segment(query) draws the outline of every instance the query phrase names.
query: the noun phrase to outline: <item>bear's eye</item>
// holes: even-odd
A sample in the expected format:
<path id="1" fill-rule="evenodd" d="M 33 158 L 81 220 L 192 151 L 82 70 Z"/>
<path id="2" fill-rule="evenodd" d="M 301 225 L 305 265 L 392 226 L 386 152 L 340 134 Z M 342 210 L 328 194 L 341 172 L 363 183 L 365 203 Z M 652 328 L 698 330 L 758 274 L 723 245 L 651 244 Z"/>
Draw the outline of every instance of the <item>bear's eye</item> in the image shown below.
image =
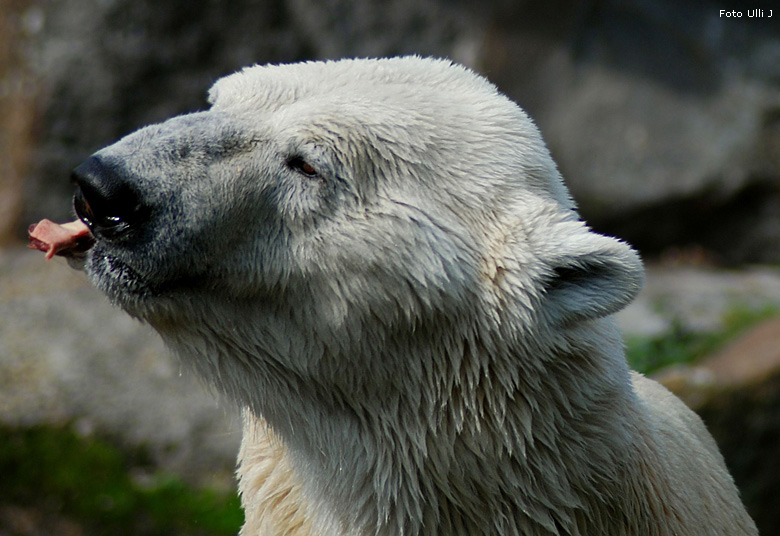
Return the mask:
<path id="1" fill-rule="evenodd" d="M 316 169 L 302 158 L 297 156 L 288 159 L 287 164 L 289 168 L 299 172 L 309 177 L 314 177 L 318 175 L 318 173 Z"/>

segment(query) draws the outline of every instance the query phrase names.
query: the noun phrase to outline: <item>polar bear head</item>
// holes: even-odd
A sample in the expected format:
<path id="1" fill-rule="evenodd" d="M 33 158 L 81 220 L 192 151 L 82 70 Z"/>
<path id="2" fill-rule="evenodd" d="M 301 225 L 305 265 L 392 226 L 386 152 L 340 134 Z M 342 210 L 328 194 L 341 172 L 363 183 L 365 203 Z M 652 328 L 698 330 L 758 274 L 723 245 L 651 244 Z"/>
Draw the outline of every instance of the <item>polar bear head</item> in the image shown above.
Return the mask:
<path id="1" fill-rule="evenodd" d="M 325 526 L 351 533 L 394 524 L 397 533 L 415 533 L 445 520 L 460 527 L 484 527 L 507 522 L 506 511 L 554 532 L 544 501 L 570 505 L 586 500 L 572 495 L 595 484 L 593 474 L 611 470 L 601 448 L 551 451 L 557 434 L 581 434 L 572 444 L 623 434 L 612 400 L 631 396 L 622 348 L 606 317 L 629 303 L 642 285 L 642 267 L 636 254 L 624 243 L 592 232 L 582 221 L 536 128 L 523 111 L 484 79 L 447 61 L 407 57 L 381 60 L 350 60 L 248 68 L 217 82 L 210 94 L 210 109 L 147 127 L 94 154 L 74 171 L 75 209 L 95 240 L 85 259 L 87 274 L 116 304 L 155 327 L 174 350 L 217 388 L 261 418 L 280 439 L 313 507 L 305 509 L 325 534 Z M 496 460 L 523 454 L 526 465 L 508 474 Z M 566 471 L 572 486 L 563 488 L 558 476 Z M 529 449 L 542 445 L 533 462 Z"/>
<path id="2" fill-rule="evenodd" d="M 550 534 L 755 533 L 711 438 L 689 410 L 657 386 L 629 372 L 611 314 L 626 305 L 642 286 L 642 266 L 636 254 L 623 242 L 594 233 L 583 223 L 535 126 L 519 108 L 476 74 L 445 61 L 406 57 L 249 68 L 219 81 L 210 92 L 211 108 L 143 129 L 94 154 L 74 171 L 76 221 L 61 226 L 46 220 L 30 229 L 31 247 L 83 261 L 91 281 L 122 308 L 152 325 L 172 348 L 205 379 L 247 409 L 239 472 L 246 523 L 241 535 L 268 534 L 470 534 Z"/>
<path id="3" fill-rule="evenodd" d="M 639 290 L 643 274 L 638 258 L 626 244 L 591 232 L 581 220 L 538 131 L 523 111 L 484 79 L 447 61 L 409 57 L 379 60 L 355 60 L 252 67 L 218 81 L 210 92 L 210 109 L 147 127 L 94 154 L 74 171 L 76 211 L 96 238 L 85 265 L 91 280 L 122 308 L 153 325 L 165 339 L 222 389 L 264 413 L 285 412 L 259 391 L 257 384 L 285 384 L 279 377 L 306 378 L 348 398 L 393 384 L 396 373 L 437 374 L 415 353 L 423 347 L 457 354 L 468 344 L 483 345 L 491 351 L 542 352 L 566 343 L 568 334 L 625 306 Z"/>

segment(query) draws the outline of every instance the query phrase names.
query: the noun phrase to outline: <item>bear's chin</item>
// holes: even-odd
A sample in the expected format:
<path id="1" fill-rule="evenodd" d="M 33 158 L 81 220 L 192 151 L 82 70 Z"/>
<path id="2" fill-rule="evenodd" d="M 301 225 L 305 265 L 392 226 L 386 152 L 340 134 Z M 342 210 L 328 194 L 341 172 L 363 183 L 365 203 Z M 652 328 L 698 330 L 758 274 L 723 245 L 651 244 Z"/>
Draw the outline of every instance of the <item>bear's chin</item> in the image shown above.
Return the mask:
<path id="1" fill-rule="evenodd" d="M 98 243 L 88 253 L 83 263 L 83 268 L 93 285 L 105 294 L 115 306 L 119 307 L 131 315 L 142 320 L 147 320 L 153 316 L 154 311 L 160 308 L 163 297 L 163 293 L 128 264 L 120 259 L 104 251 Z"/>

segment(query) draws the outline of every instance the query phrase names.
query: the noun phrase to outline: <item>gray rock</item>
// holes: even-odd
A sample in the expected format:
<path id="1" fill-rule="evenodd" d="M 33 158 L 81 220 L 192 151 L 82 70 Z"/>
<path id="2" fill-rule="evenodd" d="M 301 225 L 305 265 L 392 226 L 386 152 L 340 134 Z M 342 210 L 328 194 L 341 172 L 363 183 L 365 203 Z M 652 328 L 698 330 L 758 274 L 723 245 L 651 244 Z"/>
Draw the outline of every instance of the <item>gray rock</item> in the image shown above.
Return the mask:
<path id="1" fill-rule="evenodd" d="M 619 324 L 625 336 L 643 336 L 648 337 L 661 336 L 671 331 L 674 325 L 688 332 L 716 332 L 723 329 L 726 315 L 735 310 L 752 311 L 756 312 L 767 309 L 780 310 L 780 269 L 766 266 L 749 267 L 738 270 L 718 270 L 706 267 L 663 265 L 650 265 L 646 267 L 647 273 L 645 286 L 635 301 L 617 315 Z"/>
<path id="2" fill-rule="evenodd" d="M 517 23 L 523 8 L 497 22 L 484 65 L 498 83 L 528 108 L 539 124 L 585 216 L 596 228 L 626 238 L 646 254 L 657 254 L 672 246 L 700 245 L 715 252 L 723 262 L 780 262 L 780 247 L 776 239 L 780 230 L 780 50 L 780 28 L 773 19 L 749 17 L 745 8 L 741 19 L 721 17 L 717 2 L 631 1 L 615 3 L 583 3 L 569 9 L 539 9 L 525 22 Z M 767 1 L 754 7 L 772 8 Z"/>
<path id="3" fill-rule="evenodd" d="M 222 404 L 170 356 L 155 333 L 112 306 L 88 284 L 84 274 L 69 269 L 62 258 L 45 263 L 40 253 L 19 249 L 0 250 L 0 423 L 11 426 L 30 426 L 40 424 L 72 424 L 80 433 L 107 436 L 128 447 L 142 447 L 148 450 L 157 465 L 197 483 L 220 481 L 227 486 L 231 484 L 240 433 L 240 422 L 232 404 Z"/>

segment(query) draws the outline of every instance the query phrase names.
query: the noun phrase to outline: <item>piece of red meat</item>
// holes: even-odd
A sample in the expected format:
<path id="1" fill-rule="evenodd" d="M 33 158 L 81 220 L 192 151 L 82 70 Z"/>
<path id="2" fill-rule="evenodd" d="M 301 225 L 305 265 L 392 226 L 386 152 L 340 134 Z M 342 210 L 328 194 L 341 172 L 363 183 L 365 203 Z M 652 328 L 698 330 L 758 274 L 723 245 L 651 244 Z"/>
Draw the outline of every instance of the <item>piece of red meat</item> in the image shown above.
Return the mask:
<path id="1" fill-rule="evenodd" d="M 50 259 L 55 255 L 71 257 L 84 252 L 92 245 L 93 238 L 88 228 L 81 220 L 77 220 L 62 224 L 58 224 L 47 219 L 43 219 L 39 223 L 31 225 L 28 231 L 29 235 L 29 248 L 46 252 L 46 260 Z"/>

